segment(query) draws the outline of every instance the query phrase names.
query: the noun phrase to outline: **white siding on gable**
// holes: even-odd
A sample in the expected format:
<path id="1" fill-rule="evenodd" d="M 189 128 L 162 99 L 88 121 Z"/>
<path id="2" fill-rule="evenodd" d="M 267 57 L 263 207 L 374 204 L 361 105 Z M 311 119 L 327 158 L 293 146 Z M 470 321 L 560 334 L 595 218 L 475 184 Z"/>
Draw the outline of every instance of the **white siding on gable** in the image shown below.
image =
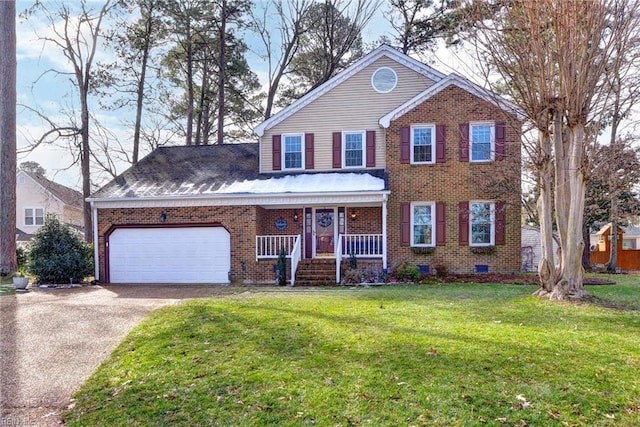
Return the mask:
<path id="1" fill-rule="evenodd" d="M 43 209 L 45 214 L 51 213 L 63 216 L 64 208 L 64 204 L 32 179 L 24 174 L 24 172 L 19 172 L 17 176 L 17 181 L 19 184 L 24 176 L 24 183 L 17 185 L 16 194 L 16 227 L 29 234 L 35 233 L 42 225 L 30 224 L 25 224 L 25 209 Z"/>
<path id="2" fill-rule="evenodd" d="M 385 133 L 378 123 L 380 118 L 435 83 L 429 79 L 387 57 L 382 57 L 272 128 L 268 129 L 261 138 L 260 157 L 260 172 L 272 172 L 272 136 L 277 134 L 294 133 L 314 133 L 314 149 L 315 170 L 332 170 L 332 132 L 367 130 L 376 130 L 376 168 L 385 168 Z M 390 93 L 379 93 L 371 86 L 371 77 L 379 67 L 390 67 L 396 72 L 398 79 L 397 85 Z"/>

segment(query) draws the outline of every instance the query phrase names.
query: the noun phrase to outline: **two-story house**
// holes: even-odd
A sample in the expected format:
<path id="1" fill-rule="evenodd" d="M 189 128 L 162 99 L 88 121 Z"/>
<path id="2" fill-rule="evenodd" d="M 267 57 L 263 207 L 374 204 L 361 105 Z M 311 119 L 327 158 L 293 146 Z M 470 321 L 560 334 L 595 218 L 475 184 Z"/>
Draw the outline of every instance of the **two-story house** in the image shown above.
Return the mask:
<path id="1" fill-rule="evenodd" d="M 512 272 L 520 270 L 520 151 L 521 121 L 517 108 L 507 101 L 455 74 L 447 75 L 383 45 L 255 128 L 259 143 L 159 148 L 94 194 L 90 200 L 95 224 L 96 274 L 101 281 L 115 283 L 274 283 L 274 260 L 283 249 L 289 260 L 288 278 L 301 284 L 302 268 L 318 263 L 332 266 L 336 282 L 347 258 L 354 256 L 369 268 L 389 271 L 405 260 L 432 269 L 463 273 L 478 271 Z M 510 191 L 498 192 L 490 182 L 494 178 L 512 183 Z"/>
<path id="2" fill-rule="evenodd" d="M 41 175 L 23 170 L 18 170 L 16 174 L 16 229 L 18 242 L 25 242 L 30 240 L 35 232 L 44 224 L 46 214 L 56 214 L 62 222 L 71 226 L 80 233 L 83 228 L 83 198 L 80 192 L 50 180 Z"/>

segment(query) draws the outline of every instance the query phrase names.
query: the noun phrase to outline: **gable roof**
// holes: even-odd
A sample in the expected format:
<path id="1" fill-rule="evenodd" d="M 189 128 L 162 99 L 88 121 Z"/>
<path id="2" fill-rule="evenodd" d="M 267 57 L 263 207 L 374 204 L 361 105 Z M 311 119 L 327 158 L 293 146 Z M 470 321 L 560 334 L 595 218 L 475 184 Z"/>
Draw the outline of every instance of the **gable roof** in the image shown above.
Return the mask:
<path id="1" fill-rule="evenodd" d="M 162 198 L 225 197 L 236 195 L 274 195 L 288 193 L 306 194 L 314 193 L 385 192 L 388 188 L 385 170 L 373 170 L 338 172 L 334 171 L 309 173 L 305 172 L 289 174 L 259 174 L 258 169 L 259 143 L 247 143 L 245 144 L 234 144 L 162 147 L 157 149 L 93 194 L 89 201 Z"/>
<path id="2" fill-rule="evenodd" d="M 452 73 L 390 112 L 381 118 L 380 117 L 379 124 L 386 129 L 390 126 L 390 122 L 397 119 L 450 86 L 456 86 L 478 97 L 483 100 L 496 106 L 515 116 L 520 120 L 524 120 L 524 115 L 522 111 L 518 106 L 488 90 L 454 73 Z"/>
<path id="3" fill-rule="evenodd" d="M 270 129 L 290 116 L 340 84 L 382 57 L 387 57 L 432 80 L 437 82 L 444 78 L 444 74 L 406 55 L 387 45 L 382 45 L 371 52 L 326 82 L 305 95 L 257 126 L 254 131 L 258 136 L 262 136 L 266 130 Z"/>
<path id="4" fill-rule="evenodd" d="M 23 170 L 19 170 L 17 174 L 23 173 L 34 181 L 46 191 L 48 192 L 63 203 L 67 205 L 75 207 L 79 209 L 83 209 L 83 195 L 78 191 L 50 180 L 41 175 Z"/>

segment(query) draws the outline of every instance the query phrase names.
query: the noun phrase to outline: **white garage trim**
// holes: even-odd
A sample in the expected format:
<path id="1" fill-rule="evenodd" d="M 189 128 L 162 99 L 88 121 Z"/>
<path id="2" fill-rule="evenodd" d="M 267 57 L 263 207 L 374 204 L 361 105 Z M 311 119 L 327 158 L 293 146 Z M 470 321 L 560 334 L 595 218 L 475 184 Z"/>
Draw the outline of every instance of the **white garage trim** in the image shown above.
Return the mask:
<path id="1" fill-rule="evenodd" d="M 108 281 L 112 283 L 220 283 L 225 284 L 229 283 L 230 259 L 230 234 L 223 226 L 169 226 L 167 227 L 130 227 L 116 228 L 109 234 L 107 242 L 107 259 Z"/>

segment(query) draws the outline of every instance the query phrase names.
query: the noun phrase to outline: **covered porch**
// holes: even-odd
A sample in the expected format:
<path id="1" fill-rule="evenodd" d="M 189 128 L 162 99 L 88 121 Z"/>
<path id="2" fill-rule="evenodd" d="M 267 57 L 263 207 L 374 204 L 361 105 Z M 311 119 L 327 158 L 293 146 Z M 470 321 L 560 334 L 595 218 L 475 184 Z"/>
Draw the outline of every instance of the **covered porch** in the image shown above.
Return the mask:
<path id="1" fill-rule="evenodd" d="M 291 285 L 295 285 L 298 266 L 301 260 L 333 260 L 335 264 L 335 283 L 340 283 L 341 277 L 340 266 L 342 261 L 351 257 L 378 261 L 383 269 L 387 269 L 387 192 L 374 194 L 349 195 L 349 200 L 338 200 L 345 196 L 323 196 L 328 200 L 319 200 L 317 196 L 313 200 L 303 201 L 297 205 L 262 205 L 257 209 L 256 218 L 255 256 L 257 261 L 277 259 L 280 253 L 284 251 L 288 260 L 288 277 Z"/>

